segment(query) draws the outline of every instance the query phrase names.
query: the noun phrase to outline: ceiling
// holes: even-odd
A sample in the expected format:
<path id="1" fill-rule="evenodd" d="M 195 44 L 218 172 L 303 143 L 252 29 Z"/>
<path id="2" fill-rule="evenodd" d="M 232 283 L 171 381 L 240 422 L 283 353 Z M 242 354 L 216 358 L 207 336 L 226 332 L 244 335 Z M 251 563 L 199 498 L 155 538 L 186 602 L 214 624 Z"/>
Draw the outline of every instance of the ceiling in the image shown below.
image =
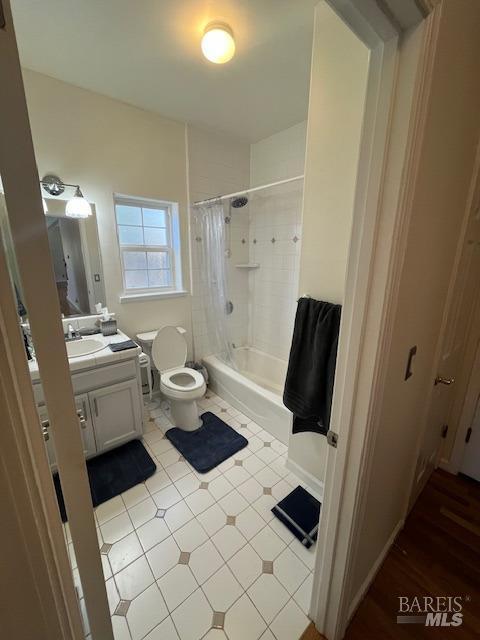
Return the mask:
<path id="1" fill-rule="evenodd" d="M 319 0 L 41 0 L 11 0 L 22 66 L 73 84 L 179 120 L 231 134 L 252 141 L 258 140 L 306 119 L 307 108 L 314 7 Z M 233 60 L 225 65 L 216 65 L 205 60 L 200 52 L 200 39 L 205 25 L 214 20 L 226 21 L 234 31 L 238 51 Z"/>

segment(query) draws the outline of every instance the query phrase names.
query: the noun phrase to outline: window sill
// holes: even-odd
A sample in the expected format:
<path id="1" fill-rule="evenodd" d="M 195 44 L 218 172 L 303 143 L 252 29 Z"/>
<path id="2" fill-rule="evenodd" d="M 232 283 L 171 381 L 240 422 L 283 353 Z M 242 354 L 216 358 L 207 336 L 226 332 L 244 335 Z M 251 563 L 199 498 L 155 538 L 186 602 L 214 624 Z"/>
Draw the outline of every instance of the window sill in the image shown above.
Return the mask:
<path id="1" fill-rule="evenodd" d="M 182 297 L 188 295 L 188 291 L 184 290 L 173 290 L 169 291 L 161 292 L 131 293 L 124 293 L 119 296 L 120 303 L 141 302 L 146 301 L 168 299 L 166 298 Z"/>

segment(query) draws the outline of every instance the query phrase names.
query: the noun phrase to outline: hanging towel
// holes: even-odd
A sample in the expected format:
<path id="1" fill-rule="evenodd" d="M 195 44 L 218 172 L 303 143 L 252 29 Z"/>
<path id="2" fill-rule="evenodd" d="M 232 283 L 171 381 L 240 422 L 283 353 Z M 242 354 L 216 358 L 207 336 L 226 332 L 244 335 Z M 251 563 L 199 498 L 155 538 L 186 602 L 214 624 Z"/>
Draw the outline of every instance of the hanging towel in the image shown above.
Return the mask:
<path id="1" fill-rule="evenodd" d="M 300 298 L 298 303 L 283 398 L 284 405 L 294 414 L 293 433 L 311 431 L 326 434 L 329 428 L 341 312 L 341 306 L 308 298 Z"/>

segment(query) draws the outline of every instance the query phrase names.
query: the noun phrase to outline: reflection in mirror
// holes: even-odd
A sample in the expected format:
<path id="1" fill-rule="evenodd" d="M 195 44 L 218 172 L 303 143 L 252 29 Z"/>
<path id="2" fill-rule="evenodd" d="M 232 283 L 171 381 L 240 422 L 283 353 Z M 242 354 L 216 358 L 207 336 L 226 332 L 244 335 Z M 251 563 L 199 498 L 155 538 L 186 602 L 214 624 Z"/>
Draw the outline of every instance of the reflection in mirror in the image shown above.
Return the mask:
<path id="1" fill-rule="evenodd" d="M 65 200 L 50 198 L 46 200 L 48 211 L 45 218 L 56 286 L 58 293 L 61 312 L 65 317 L 95 313 L 95 304 L 99 302 L 105 305 L 105 293 L 98 237 L 95 206 L 92 204 L 92 215 L 86 219 L 70 218 L 65 215 Z M 24 308 L 21 283 L 19 278 L 3 199 L 4 195 L 0 195 L 0 227 L 6 248 L 8 262 L 16 290 L 19 315 L 25 319 L 28 310 Z"/>

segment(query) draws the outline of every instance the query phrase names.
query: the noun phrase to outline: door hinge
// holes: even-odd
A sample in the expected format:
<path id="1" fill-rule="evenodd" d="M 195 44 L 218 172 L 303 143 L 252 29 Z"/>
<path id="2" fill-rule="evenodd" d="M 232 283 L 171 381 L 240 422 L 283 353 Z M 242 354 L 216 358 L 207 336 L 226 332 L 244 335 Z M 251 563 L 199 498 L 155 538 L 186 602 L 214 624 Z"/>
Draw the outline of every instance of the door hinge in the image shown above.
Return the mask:
<path id="1" fill-rule="evenodd" d="M 327 439 L 327 443 L 331 446 L 335 448 L 337 448 L 338 438 L 338 434 L 330 430 L 329 430 L 326 435 Z"/>
<path id="2" fill-rule="evenodd" d="M 442 427 L 441 433 L 441 437 L 445 439 L 447 436 L 449 427 L 448 424 L 444 424 Z"/>
<path id="3" fill-rule="evenodd" d="M 468 428 L 465 439 L 465 441 L 467 444 L 470 440 L 472 432 L 472 427 Z"/>

